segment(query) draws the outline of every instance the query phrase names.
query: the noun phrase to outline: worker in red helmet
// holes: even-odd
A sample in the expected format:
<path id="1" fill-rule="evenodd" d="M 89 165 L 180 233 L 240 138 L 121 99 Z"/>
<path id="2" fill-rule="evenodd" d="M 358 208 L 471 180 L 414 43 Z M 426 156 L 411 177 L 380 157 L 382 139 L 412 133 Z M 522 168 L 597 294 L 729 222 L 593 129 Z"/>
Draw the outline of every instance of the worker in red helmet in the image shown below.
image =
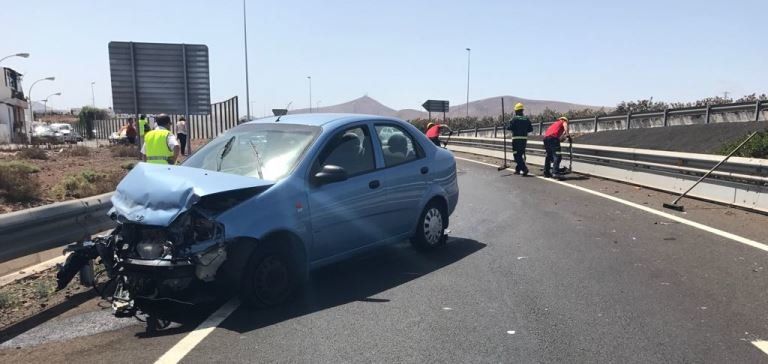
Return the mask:
<path id="1" fill-rule="evenodd" d="M 562 172 L 560 168 L 561 156 L 561 141 L 571 138 L 569 133 L 568 120 L 565 116 L 559 118 L 550 126 L 546 130 L 543 141 L 546 153 L 544 169 L 544 177 L 551 178 L 554 173 L 555 177 L 559 176 Z M 553 170 L 550 169 L 552 166 Z"/>
<path id="2" fill-rule="evenodd" d="M 433 123 L 431 122 L 427 124 L 426 133 L 427 138 L 431 140 L 436 146 L 440 147 L 441 146 L 439 138 L 441 128 L 442 129 L 447 129 L 451 135 L 453 132 L 447 125 L 443 125 L 438 123 Z"/>

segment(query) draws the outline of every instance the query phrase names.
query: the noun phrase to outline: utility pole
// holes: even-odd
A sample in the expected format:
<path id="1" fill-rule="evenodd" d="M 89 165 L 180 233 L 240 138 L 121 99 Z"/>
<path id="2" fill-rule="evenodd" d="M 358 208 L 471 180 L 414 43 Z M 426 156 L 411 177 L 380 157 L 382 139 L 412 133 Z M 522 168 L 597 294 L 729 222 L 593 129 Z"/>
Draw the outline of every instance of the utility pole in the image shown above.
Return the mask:
<path id="1" fill-rule="evenodd" d="M 307 76 L 307 78 L 309 81 L 309 113 L 312 113 L 312 80 L 311 76 Z"/>
<path id="2" fill-rule="evenodd" d="M 467 82 L 466 103 L 466 117 L 468 120 L 469 116 L 469 101 L 470 79 L 470 68 L 471 54 L 471 50 L 470 48 L 466 48 L 467 54 Z"/>
<path id="3" fill-rule="evenodd" d="M 247 39 L 246 7 L 246 2 L 247 1 L 243 0 L 243 21 L 244 43 L 245 65 L 246 91 L 246 99 L 247 113 L 246 117 L 249 121 L 251 117 L 250 110 L 249 82 L 248 60 Z"/>

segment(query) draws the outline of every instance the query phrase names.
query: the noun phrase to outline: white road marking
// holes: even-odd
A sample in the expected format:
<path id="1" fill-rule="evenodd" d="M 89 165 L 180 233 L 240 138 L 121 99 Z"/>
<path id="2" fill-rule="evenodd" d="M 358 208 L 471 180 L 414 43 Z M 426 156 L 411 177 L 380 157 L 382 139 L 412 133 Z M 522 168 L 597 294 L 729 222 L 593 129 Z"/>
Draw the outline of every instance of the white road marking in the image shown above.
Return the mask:
<path id="1" fill-rule="evenodd" d="M 507 334 L 508 334 L 512 335 L 516 333 L 517 332 L 513 330 L 509 330 L 508 332 L 507 330 Z"/>
<path id="2" fill-rule="evenodd" d="M 751 342 L 753 345 L 763 352 L 763 353 L 768 354 L 768 341 L 761 340 L 757 340 Z"/>
<path id="3" fill-rule="evenodd" d="M 222 306 L 212 314 L 194 330 L 188 334 L 155 362 L 157 364 L 178 363 L 185 356 L 231 314 L 239 307 L 240 303 L 238 299 L 233 298 Z"/>
<path id="4" fill-rule="evenodd" d="M 570 184 L 560 181 L 540 176 L 534 176 L 540 179 L 553 183 L 579 190 L 590 194 L 605 198 L 646 212 L 702 230 L 758 249 L 768 252 L 768 245 L 737 235 L 680 217 L 672 214 L 661 211 L 642 205 L 621 199 L 616 197 L 575 185 Z M 484 165 L 494 167 L 498 167 L 495 165 L 459 157 L 454 157 L 457 159 Z"/>

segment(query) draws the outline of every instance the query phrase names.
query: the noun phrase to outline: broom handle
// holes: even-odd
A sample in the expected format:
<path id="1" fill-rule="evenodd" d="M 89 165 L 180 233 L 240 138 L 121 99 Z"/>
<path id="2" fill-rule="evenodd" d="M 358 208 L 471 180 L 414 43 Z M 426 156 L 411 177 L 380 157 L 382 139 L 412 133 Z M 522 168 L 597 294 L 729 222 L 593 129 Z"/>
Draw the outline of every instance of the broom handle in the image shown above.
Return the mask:
<path id="1" fill-rule="evenodd" d="M 676 204 L 682 198 L 694 188 L 702 181 L 709 176 L 709 175 L 723 164 L 740 149 L 750 140 L 758 133 L 756 131 L 751 134 L 741 143 L 722 160 L 706 173 L 687 190 L 675 199 L 672 204 Z"/>

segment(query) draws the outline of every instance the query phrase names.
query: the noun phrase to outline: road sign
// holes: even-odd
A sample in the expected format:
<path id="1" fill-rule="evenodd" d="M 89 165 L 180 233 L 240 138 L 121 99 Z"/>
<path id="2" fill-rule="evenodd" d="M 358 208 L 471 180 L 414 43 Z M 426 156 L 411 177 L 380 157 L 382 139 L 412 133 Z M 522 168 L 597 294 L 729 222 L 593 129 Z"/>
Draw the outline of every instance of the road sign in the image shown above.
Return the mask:
<path id="1" fill-rule="evenodd" d="M 286 115 L 288 111 L 287 109 L 272 109 L 273 115 L 275 116 L 279 116 Z"/>
<path id="2" fill-rule="evenodd" d="M 449 112 L 449 101 L 443 100 L 428 100 L 422 104 L 422 107 L 429 112 Z"/>
<path id="3" fill-rule="evenodd" d="M 113 103 L 113 108 L 116 113 L 135 114 L 211 114 L 208 47 L 204 45 L 147 43 L 118 42 L 109 42 L 109 53 Z"/>

